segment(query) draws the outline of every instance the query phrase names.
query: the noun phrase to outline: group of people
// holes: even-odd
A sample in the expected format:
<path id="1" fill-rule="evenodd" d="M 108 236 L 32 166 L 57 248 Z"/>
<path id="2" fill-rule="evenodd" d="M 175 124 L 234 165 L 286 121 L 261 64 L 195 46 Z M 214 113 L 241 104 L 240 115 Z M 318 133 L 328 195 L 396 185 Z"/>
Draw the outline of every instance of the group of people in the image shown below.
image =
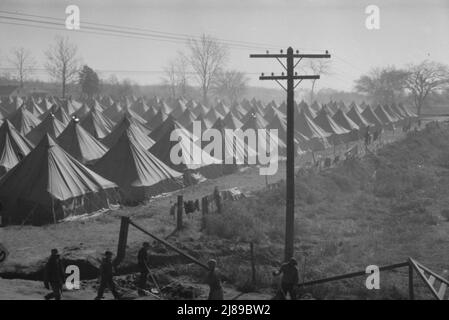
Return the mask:
<path id="1" fill-rule="evenodd" d="M 44 268 L 44 287 L 52 292 L 44 296 L 46 300 L 54 299 L 61 300 L 63 287 L 65 282 L 65 276 L 64 267 L 57 249 L 52 249 L 51 254 Z M 120 295 L 117 289 L 113 278 L 116 271 L 112 252 L 106 250 L 99 269 L 99 285 L 97 293 L 96 300 L 103 299 L 105 289 L 109 289 L 115 299 L 120 299 Z M 280 289 L 277 295 L 278 299 L 286 299 L 288 293 L 293 301 L 297 298 L 295 292 L 299 279 L 296 259 L 292 258 L 287 262 L 283 264 L 279 270 L 273 273 L 273 275 L 278 275 L 282 274 Z M 222 283 L 220 274 L 216 267 L 217 261 L 212 259 L 207 262 L 208 271 L 204 282 L 209 286 L 208 300 L 224 300 Z M 137 255 L 137 262 L 138 270 L 140 274 L 138 280 L 138 294 L 142 296 L 147 294 L 145 292 L 147 286 L 148 276 L 150 274 L 149 261 L 149 253 L 150 245 L 148 242 L 144 242 Z"/>

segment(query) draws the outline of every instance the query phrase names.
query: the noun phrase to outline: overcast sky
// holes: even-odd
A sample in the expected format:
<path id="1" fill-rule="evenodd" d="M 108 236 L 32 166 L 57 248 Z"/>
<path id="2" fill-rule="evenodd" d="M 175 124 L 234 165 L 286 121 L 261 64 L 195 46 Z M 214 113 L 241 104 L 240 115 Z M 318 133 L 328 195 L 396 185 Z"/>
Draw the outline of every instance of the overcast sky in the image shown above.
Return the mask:
<path id="1" fill-rule="evenodd" d="M 197 36 L 206 33 L 218 38 L 236 41 L 261 43 L 281 49 L 290 46 L 303 52 L 322 52 L 327 49 L 332 55 L 332 75 L 323 76 L 317 86 L 348 90 L 353 87 L 353 81 L 372 67 L 390 65 L 403 66 L 408 63 L 431 59 L 449 64 L 449 0 L 316 0 L 312 1 L 300 0 L 289 1 L 283 0 L 113 0 L 106 1 L 86 0 L 0 0 L 0 11 L 9 11 L 65 19 L 65 8 L 69 5 L 78 5 L 81 13 L 81 32 L 85 22 L 149 29 L 162 32 Z M 85 63 L 100 72 L 100 76 L 107 77 L 112 70 L 120 78 L 126 77 L 143 84 L 158 83 L 163 75 L 161 71 L 178 50 L 186 50 L 186 43 L 101 35 L 67 30 L 57 26 L 47 29 L 13 25 L 4 23 L 29 23 L 0 18 L 0 69 L 10 66 L 6 58 L 12 47 L 24 46 L 32 51 L 41 69 L 44 61 L 44 52 L 57 34 L 68 36 L 78 46 L 80 55 Z M 266 50 L 231 47 L 228 67 L 248 72 L 250 84 L 276 87 L 276 83 L 268 82 L 261 83 L 257 78 L 259 72 L 282 72 L 282 68 L 277 62 L 267 59 L 249 59 L 249 53 L 262 53 Z M 380 9 L 380 30 L 368 30 L 365 26 L 366 15 L 365 8 L 369 5 L 377 5 Z M 36 76 L 44 77 L 44 71 L 37 71 Z M 1 12 L 0 16 L 12 16 Z"/>

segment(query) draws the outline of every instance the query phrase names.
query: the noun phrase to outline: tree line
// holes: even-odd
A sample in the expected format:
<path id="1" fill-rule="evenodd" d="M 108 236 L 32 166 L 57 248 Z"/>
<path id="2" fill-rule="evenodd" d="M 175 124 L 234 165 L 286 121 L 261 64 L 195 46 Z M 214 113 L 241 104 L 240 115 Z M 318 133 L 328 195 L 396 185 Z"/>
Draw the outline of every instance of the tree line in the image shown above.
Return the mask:
<path id="1" fill-rule="evenodd" d="M 447 65 L 432 61 L 426 60 L 417 64 L 411 64 L 404 68 L 397 68 L 393 66 L 382 68 L 375 68 L 355 81 L 355 90 L 360 93 L 364 94 L 370 99 L 373 104 L 390 104 L 407 99 L 409 99 L 417 111 L 420 116 L 424 108 L 429 106 L 429 98 L 433 95 L 438 95 L 443 96 L 446 101 L 449 100 L 449 68 Z"/>

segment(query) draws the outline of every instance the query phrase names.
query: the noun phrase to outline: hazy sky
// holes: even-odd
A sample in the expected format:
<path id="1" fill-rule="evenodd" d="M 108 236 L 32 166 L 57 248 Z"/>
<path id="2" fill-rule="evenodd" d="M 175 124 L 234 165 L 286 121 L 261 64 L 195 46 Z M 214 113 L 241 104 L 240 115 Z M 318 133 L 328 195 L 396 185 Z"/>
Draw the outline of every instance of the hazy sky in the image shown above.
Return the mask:
<path id="1" fill-rule="evenodd" d="M 332 55 L 332 75 L 323 76 L 317 86 L 348 90 L 352 88 L 354 79 L 375 66 L 393 65 L 402 66 L 408 63 L 431 59 L 449 64 L 449 0 L 309 0 L 131 0 L 87 1 L 68 0 L 0 0 L 0 11 L 8 11 L 65 19 L 65 8 L 69 5 L 78 5 L 81 12 L 81 31 L 85 22 L 141 28 L 164 32 L 197 36 L 203 33 L 222 39 L 266 44 L 281 49 L 290 46 L 304 52 L 323 52 L 326 48 Z M 4 22 L 29 23 L 7 20 L 1 17 L 10 15 L 0 12 L 0 68 L 11 66 L 6 58 L 12 47 L 22 46 L 31 49 L 41 69 L 44 61 L 44 52 L 58 34 L 67 36 L 78 46 L 80 55 L 85 63 L 100 72 L 100 76 L 107 77 L 112 70 L 120 78 L 126 77 L 143 84 L 160 83 L 163 68 L 178 50 L 186 50 L 185 43 L 118 37 L 64 30 L 63 25 L 56 30 L 4 24 Z M 275 83 L 258 81 L 256 72 L 282 72 L 282 68 L 277 62 L 269 59 L 249 59 L 249 53 L 265 53 L 264 49 L 231 48 L 228 67 L 248 72 L 251 80 L 250 84 L 276 87 Z M 380 9 L 380 30 L 368 30 L 365 26 L 365 8 L 369 5 L 377 5 Z M 38 71 L 35 76 L 45 77 L 44 71 Z M 302 86 L 311 86 L 305 82 Z"/>

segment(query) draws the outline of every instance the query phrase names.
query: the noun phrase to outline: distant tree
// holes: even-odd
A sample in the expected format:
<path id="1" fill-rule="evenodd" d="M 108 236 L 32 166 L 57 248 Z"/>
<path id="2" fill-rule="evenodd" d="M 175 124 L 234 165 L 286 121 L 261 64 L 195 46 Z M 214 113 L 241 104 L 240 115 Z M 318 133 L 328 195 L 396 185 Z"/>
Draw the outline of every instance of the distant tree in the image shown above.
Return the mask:
<path id="1" fill-rule="evenodd" d="M 355 88 L 357 92 L 365 94 L 371 99 L 374 104 L 393 104 L 404 91 L 408 74 L 406 70 L 397 69 L 394 67 L 388 67 L 382 69 L 378 68 L 372 69 L 369 74 L 361 76 L 359 79 L 355 81 Z"/>
<path id="2" fill-rule="evenodd" d="M 309 65 L 309 67 L 313 74 L 320 75 L 329 75 L 331 72 L 331 64 L 329 60 L 317 59 L 319 60 L 310 60 Z M 317 79 L 313 79 L 312 81 L 312 85 L 310 93 L 310 104 L 312 104 L 314 100 L 314 94 L 315 86 Z"/>
<path id="3" fill-rule="evenodd" d="M 66 94 L 66 88 L 67 84 L 75 80 L 78 74 L 78 70 L 79 60 L 77 56 L 77 47 L 69 42 L 67 38 L 57 36 L 54 45 L 49 47 L 45 54 L 47 58 L 46 68 L 51 77 L 60 82 L 62 86 L 62 97 L 64 98 Z"/>
<path id="4" fill-rule="evenodd" d="M 12 49 L 11 55 L 9 59 L 10 62 L 14 67 L 16 74 L 16 76 L 19 82 L 20 88 L 24 88 L 23 87 L 24 82 L 32 72 L 32 68 L 35 64 L 35 61 L 31 55 L 30 51 L 22 47 L 18 48 Z"/>
<path id="5" fill-rule="evenodd" d="M 133 84 L 131 80 L 129 79 L 124 79 L 123 81 L 118 84 L 117 93 L 117 95 L 121 97 L 134 95 L 133 94 Z"/>
<path id="6" fill-rule="evenodd" d="M 436 62 L 426 60 L 419 64 L 409 66 L 409 74 L 406 83 L 406 87 L 411 93 L 414 105 L 417 109 L 418 115 L 421 115 L 422 109 L 429 94 L 444 90 L 449 87 L 449 69 L 446 65 Z"/>
<path id="7" fill-rule="evenodd" d="M 203 103 L 208 106 L 208 94 L 212 85 L 225 65 L 228 55 L 228 51 L 227 47 L 221 44 L 213 38 L 207 35 L 203 34 L 199 40 L 191 39 L 188 44 L 190 51 L 188 58 L 191 65 L 196 75 L 196 78 L 200 86 L 202 95 Z"/>
<path id="8" fill-rule="evenodd" d="M 79 73 L 79 83 L 81 87 L 82 92 L 88 96 L 90 99 L 94 95 L 99 92 L 99 88 L 100 84 L 99 78 L 96 72 L 92 69 L 86 65 L 85 64 Z"/>
<path id="9" fill-rule="evenodd" d="M 248 79 L 244 73 L 239 71 L 233 70 L 228 70 L 217 74 L 214 84 L 214 90 L 219 97 L 227 100 L 231 104 L 239 100 L 245 92 L 247 88 Z"/>

